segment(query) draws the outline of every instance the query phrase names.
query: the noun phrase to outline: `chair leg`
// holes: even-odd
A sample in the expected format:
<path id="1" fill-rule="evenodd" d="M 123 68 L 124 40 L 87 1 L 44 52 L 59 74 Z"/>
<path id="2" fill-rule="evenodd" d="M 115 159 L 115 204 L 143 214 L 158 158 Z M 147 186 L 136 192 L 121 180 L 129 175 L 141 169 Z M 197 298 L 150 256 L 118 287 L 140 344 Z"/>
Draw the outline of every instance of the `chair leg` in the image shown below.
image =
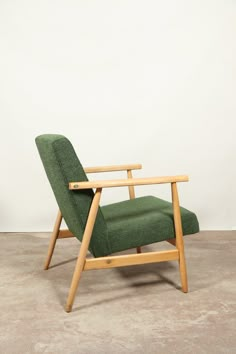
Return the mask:
<path id="1" fill-rule="evenodd" d="M 137 247 L 137 249 L 136 247 L 137 253 L 142 253 L 141 247 Z"/>
<path id="2" fill-rule="evenodd" d="M 186 265 L 184 249 L 183 233 L 182 228 L 181 214 L 180 211 L 179 201 L 176 183 L 171 183 L 172 194 L 173 212 L 174 216 L 174 220 L 176 239 L 176 246 L 179 252 L 179 266 L 180 274 L 182 289 L 183 292 L 186 293 L 188 292 L 188 288 L 187 275 Z"/>
<path id="3" fill-rule="evenodd" d="M 90 209 L 88 218 L 83 237 L 79 254 L 76 265 L 71 284 L 67 301 L 65 308 L 66 312 L 71 312 L 75 296 L 84 266 L 86 260 L 86 256 L 91 237 L 99 205 L 101 194 L 102 189 L 98 188 L 96 192 Z"/>
<path id="4" fill-rule="evenodd" d="M 51 237 L 48 249 L 48 251 L 44 266 L 44 268 L 46 271 L 49 267 L 52 256 L 55 246 L 59 233 L 59 231 L 62 219 L 62 215 L 59 209 L 57 216 L 54 227 Z"/>
<path id="5" fill-rule="evenodd" d="M 186 263 L 184 253 L 180 254 L 182 253 L 180 251 L 179 267 L 181 283 L 182 287 L 182 291 L 185 293 L 189 292 L 188 291 L 188 283 L 187 276 Z"/>
<path id="6" fill-rule="evenodd" d="M 65 308 L 66 312 L 71 312 L 75 296 L 83 270 L 86 257 L 87 256 L 81 257 L 83 256 L 79 254 L 76 264 L 75 269 L 72 280 L 70 289 Z"/>

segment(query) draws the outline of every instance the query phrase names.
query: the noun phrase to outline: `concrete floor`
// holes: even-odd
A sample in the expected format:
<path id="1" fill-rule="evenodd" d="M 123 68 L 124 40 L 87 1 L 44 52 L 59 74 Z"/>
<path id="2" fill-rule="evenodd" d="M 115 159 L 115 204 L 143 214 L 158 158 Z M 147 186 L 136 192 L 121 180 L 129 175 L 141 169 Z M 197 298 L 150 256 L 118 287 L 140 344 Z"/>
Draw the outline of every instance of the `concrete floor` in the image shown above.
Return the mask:
<path id="1" fill-rule="evenodd" d="M 125 353 L 166 354 L 171 353 L 192 354 L 205 353 L 236 353 L 236 232 L 203 232 L 185 238 L 190 293 L 184 295 L 179 289 L 178 262 L 169 262 L 105 270 L 91 271 L 83 273 L 73 312 L 69 314 L 65 313 L 63 307 L 65 303 L 80 243 L 75 239 L 58 240 L 50 270 L 43 272 L 42 267 L 48 244 L 48 234 L 32 234 L 26 233 L 12 234 L 0 233 L 0 298 L 0 354 L 20 354 L 43 353 L 62 354 Z M 166 243 L 145 247 L 146 251 L 173 247 Z"/>

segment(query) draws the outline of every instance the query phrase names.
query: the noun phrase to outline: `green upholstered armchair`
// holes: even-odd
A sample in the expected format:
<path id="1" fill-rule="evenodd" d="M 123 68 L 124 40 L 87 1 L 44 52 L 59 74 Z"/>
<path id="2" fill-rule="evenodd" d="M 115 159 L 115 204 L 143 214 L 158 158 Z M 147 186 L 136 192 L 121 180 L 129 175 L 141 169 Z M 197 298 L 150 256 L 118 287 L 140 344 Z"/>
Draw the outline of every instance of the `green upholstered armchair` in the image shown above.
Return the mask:
<path id="1" fill-rule="evenodd" d="M 173 260 L 179 260 L 179 265 L 181 282 L 183 293 L 188 291 L 186 268 L 184 250 L 183 235 L 197 233 L 199 229 L 198 220 L 194 213 L 179 206 L 179 202 L 177 190 L 177 182 L 188 182 L 188 176 L 182 176 L 145 178 L 133 178 L 131 170 L 140 169 L 141 165 L 110 166 L 83 168 L 69 140 L 62 135 L 46 134 L 37 137 L 36 142 L 39 153 L 59 207 L 58 213 L 49 246 L 47 258 L 45 264 L 45 269 L 48 269 L 56 242 L 57 238 L 70 237 L 74 236 L 81 241 L 81 245 L 66 305 L 66 312 L 71 311 L 79 281 L 83 270 L 87 270 L 116 267 Z M 172 203 L 166 201 L 153 196 L 135 198 L 134 186 L 138 185 L 159 184 L 162 183 L 171 183 Z M 120 202 L 104 206 L 99 206 L 101 196 L 103 188 L 123 187 L 128 186 L 130 199 Z M 86 173 L 121 171 L 127 171 L 127 178 L 118 180 L 88 181 Z M 142 246 L 161 241 L 167 241 L 176 246 L 171 250 L 144 253 L 140 252 Z M 126 255 L 111 255 L 118 252 L 132 248 L 136 248 L 138 253 Z M 63 217 L 69 230 L 59 230 Z M 92 253 L 93 258 L 85 258 L 88 250 Z"/>

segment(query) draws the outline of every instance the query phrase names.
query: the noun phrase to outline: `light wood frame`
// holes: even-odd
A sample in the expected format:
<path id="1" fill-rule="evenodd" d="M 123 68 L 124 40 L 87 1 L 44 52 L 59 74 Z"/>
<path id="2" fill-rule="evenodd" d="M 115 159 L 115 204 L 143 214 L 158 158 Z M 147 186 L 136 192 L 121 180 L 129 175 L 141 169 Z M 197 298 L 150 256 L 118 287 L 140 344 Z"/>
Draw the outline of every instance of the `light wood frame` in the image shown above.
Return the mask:
<path id="1" fill-rule="evenodd" d="M 90 167 L 84 169 L 86 173 L 112 172 L 115 171 L 127 171 L 127 179 L 117 180 L 92 181 L 84 182 L 72 182 L 68 185 L 70 190 L 78 190 L 94 188 L 95 190 L 94 197 L 90 209 L 85 229 L 70 288 L 65 308 L 66 312 L 71 312 L 82 271 L 88 270 L 103 269 L 149 263 L 153 263 L 174 260 L 178 260 L 182 290 L 186 294 L 188 291 L 187 275 L 184 249 L 183 234 L 182 227 L 179 200 L 177 189 L 177 182 L 184 182 L 188 181 L 188 176 L 176 176 L 145 178 L 133 178 L 132 174 L 132 170 L 143 168 L 140 164 L 133 164 L 131 165 L 108 166 L 96 167 Z M 176 247 L 176 249 L 156 252 L 141 253 L 141 248 L 137 247 L 137 254 L 122 255 L 116 256 L 110 256 L 94 258 L 86 258 L 87 253 L 100 201 L 103 188 L 116 187 L 128 187 L 130 199 L 135 198 L 134 186 L 141 185 L 157 184 L 170 183 L 171 188 L 175 232 L 175 238 L 166 241 Z M 60 226 L 62 221 L 62 215 L 59 210 L 55 223 L 50 242 L 47 257 L 45 262 L 44 269 L 48 269 L 50 264 L 55 245 L 58 238 L 65 238 L 75 236 L 68 230 L 60 230 Z"/>

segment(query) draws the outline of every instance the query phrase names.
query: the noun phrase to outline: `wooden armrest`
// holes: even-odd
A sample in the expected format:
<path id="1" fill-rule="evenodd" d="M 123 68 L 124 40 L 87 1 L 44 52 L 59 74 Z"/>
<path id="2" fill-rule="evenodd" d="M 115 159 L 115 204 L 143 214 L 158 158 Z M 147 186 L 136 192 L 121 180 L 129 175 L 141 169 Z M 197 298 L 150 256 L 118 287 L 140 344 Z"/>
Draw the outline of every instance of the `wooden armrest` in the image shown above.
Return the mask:
<path id="1" fill-rule="evenodd" d="M 120 165 L 106 166 L 88 167 L 87 167 L 84 169 L 86 173 L 92 173 L 107 172 L 122 171 L 135 170 L 143 168 L 141 164 L 128 164 L 126 165 Z"/>
<path id="2" fill-rule="evenodd" d="M 93 181 L 79 182 L 70 182 L 69 185 L 69 189 L 72 190 L 88 189 L 95 188 L 104 188 L 115 187 L 130 186 L 143 185 L 160 184 L 167 183 L 186 182 L 189 180 L 187 175 L 180 176 L 182 175 L 178 176 L 157 177 L 145 178 L 132 178 L 128 179 L 110 180 Z"/>

